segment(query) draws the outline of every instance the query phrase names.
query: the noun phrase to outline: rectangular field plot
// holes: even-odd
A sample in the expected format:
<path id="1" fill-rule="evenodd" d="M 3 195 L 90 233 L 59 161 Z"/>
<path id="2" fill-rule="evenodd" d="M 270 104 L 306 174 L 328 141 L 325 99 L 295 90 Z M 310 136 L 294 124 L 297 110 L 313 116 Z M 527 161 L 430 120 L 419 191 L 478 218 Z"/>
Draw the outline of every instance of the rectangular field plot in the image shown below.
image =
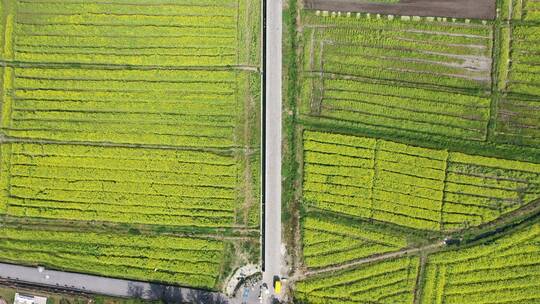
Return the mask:
<path id="1" fill-rule="evenodd" d="M 226 148 L 235 147 L 235 129 L 240 123 L 238 119 L 243 104 L 238 101 L 242 95 L 237 92 L 247 78 L 244 72 L 199 70 L 131 70 L 28 67 L 24 68 L 5 68 L 3 89 L 4 99 L 2 126 L 7 134 L 14 137 L 62 140 L 67 141 L 82 141 L 200 147 Z"/>
<path id="2" fill-rule="evenodd" d="M 12 216 L 67 220 L 98 221 L 179 226 L 225 228 L 234 226 L 234 215 L 238 193 L 238 165 L 233 157 L 193 151 L 86 146 L 82 145 L 67 145 L 14 143 L 2 145 L 2 187 L 6 196 L 2 198 L 5 214 Z"/>
<path id="3" fill-rule="evenodd" d="M 452 304 L 473 303 L 477 304 L 498 303 L 538 303 L 540 299 L 540 245 L 540 225 L 537 223 L 490 243 L 455 251 L 444 252 L 428 256 L 427 265 L 422 290 L 421 304 L 428 304 L 443 303 Z"/>
<path id="4" fill-rule="evenodd" d="M 387 303 L 404 304 L 413 303 L 415 283 L 419 265 L 417 257 L 408 257 L 384 261 L 380 263 L 364 265 L 354 269 L 350 269 L 325 275 L 310 277 L 296 284 L 296 297 L 304 303 L 330 304 L 375 303 Z"/>
<path id="5" fill-rule="evenodd" d="M 311 11 L 304 14 L 304 57 L 302 79 L 302 113 L 309 115 L 331 119 L 349 126 L 361 126 L 395 132 L 417 133 L 470 140 L 485 140 L 490 109 L 489 91 L 491 86 L 492 29 L 489 25 L 443 22 L 389 20 L 354 16 L 329 17 L 317 16 Z"/>
<path id="6" fill-rule="evenodd" d="M 304 202 L 312 208 L 382 221 L 413 228 L 429 230 L 454 230 L 476 225 L 494 220 L 503 214 L 516 209 L 540 197 L 540 165 L 531 163 L 476 156 L 442 150 L 428 149 L 377 139 L 304 131 L 304 173 L 303 192 Z"/>
<path id="7" fill-rule="evenodd" d="M 504 95 L 498 106 L 496 129 L 496 140 L 521 145 L 537 147 L 540 143 L 540 34 L 540 26 L 527 23 L 523 23 L 509 28 L 504 28 L 501 32 L 503 42 L 500 78 L 500 87 Z M 527 7 L 532 3 L 540 3 L 527 1 Z M 529 13 L 534 12 L 530 9 Z"/>
<path id="8" fill-rule="evenodd" d="M 116 233 L 112 234 L 105 233 L 34 230 L 7 228 L 0 228 L 0 258 L 4 261 L 16 262 L 28 264 L 37 264 L 64 270 L 95 273 L 107 276 L 172 283 L 181 285 L 211 289 L 215 288 L 222 262 L 225 243 L 220 241 L 196 238 L 161 236 L 140 236 Z"/>
<path id="9" fill-rule="evenodd" d="M 211 0 L 182 0 L 178 1 L 164 0 L 155 1 L 141 0 L 132 1 L 124 0 L 61 1 L 51 0 L 34 1 L 24 0 L 8 0 L 6 9 L 7 13 L 6 31 L 7 49 L 4 53 L 5 59 L 26 62 L 112 64 L 158 66 L 229 66 L 239 64 L 239 45 L 246 35 L 241 32 L 250 29 L 243 18 L 245 14 L 254 13 L 244 11 L 246 1 L 240 0 L 215 1 Z"/>

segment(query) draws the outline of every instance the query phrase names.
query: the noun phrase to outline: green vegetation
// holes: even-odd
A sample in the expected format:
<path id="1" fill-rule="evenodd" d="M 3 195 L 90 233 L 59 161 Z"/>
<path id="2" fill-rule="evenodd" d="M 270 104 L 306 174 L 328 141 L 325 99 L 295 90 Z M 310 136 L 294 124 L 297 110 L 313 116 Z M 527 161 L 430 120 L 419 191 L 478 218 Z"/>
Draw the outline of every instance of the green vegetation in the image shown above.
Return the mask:
<path id="1" fill-rule="evenodd" d="M 9 261 L 45 265 L 83 272 L 90 272 L 110 276 L 133 278 L 142 278 L 153 281 L 172 282 L 179 284 L 204 288 L 214 288 L 220 268 L 220 263 L 224 249 L 224 242 L 193 238 L 162 236 L 142 236 L 96 233 L 50 231 L 2 228 L 0 232 L 0 258 Z"/>
<path id="2" fill-rule="evenodd" d="M 392 223 L 417 229 L 434 230 L 449 230 L 466 228 L 488 222 L 531 201 L 540 195 L 540 165 L 522 162 L 468 155 L 462 153 L 428 149 L 376 139 L 306 131 L 304 135 L 304 180 L 303 193 L 305 202 L 314 208 Z"/>
<path id="3" fill-rule="evenodd" d="M 302 80 L 302 110 L 304 114 L 334 119 L 346 122 L 353 127 L 359 124 L 379 129 L 389 128 L 395 132 L 413 131 L 471 140 L 485 140 L 490 102 L 487 93 L 490 86 L 491 44 L 490 39 L 492 30 L 489 26 L 377 19 L 363 17 L 320 17 L 307 11 L 304 15 L 304 56 Z"/>
<path id="4" fill-rule="evenodd" d="M 429 256 L 426 269 L 426 274 L 423 284 L 422 301 L 419 303 L 479 303 L 536 303 L 540 297 L 540 269 L 537 264 L 540 259 L 540 248 L 537 244 L 540 240 L 540 224 L 538 223 L 485 245 L 476 246 L 456 251 L 443 252 Z"/>
<path id="5" fill-rule="evenodd" d="M 236 201 L 237 169 L 233 158 L 209 153 L 189 151 L 60 145 L 13 144 L 4 146 L 2 163 L 10 165 L 5 172 L 8 176 L 10 189 L 5 213 L 9 215 L 80 220 L 92 220 L 116 222 L 209 227 L 227 227 L 233 224 Z"/>
<path id="6" fill-rule="evenodd" d="M 503 54 L 501 58 L 501 65 L 504 66 L 499 77 L 500 87 L 504 93 L 504 97 L 499 104 L 496 126 L 496 140 L 521 145 L 538 147 L 540 143 L 540 132 L 538 128 L 538 123 L 540 119 L 540 70 L 537 65 L 540 61 L 540 48 L 538 44 L 540 38 L 538 22 L 540 18 L 540 7 L 538 2 L 530 1 L 518 1 L 521 3 L 514 3 L 513 9 L 514 15 L 508 26 L 502 27 Z M 524 4 L 523 10 L 519 7 Z"/>
<path id="7" fill-rule="evenodd" d="M 240 265 L 257 262 L 259 215 L 259 126 L 260 2 L 250 0 L 134 0 L 51 1 L 0 0 L 0 96 L 1 100 L 0 143 L 0 260 L 141 280 L 155 281 L 216 290 L 221 289 L 225 278 Z"/>
<path id="8" fill-rule="evenodd" d="M 527 0 L 499 0 L 497 19 L 493 21 L 384 15 L 339 11 L 314 11 L 306 9 L 298 14 L 298 97 L 299 117 L 295 119 L 299 160 L 301 167 L 294 184 L 303 185 L 293 198 L 299 202 L 299 234 L 295 238 L 301 257 L 293 271 L 299 278 L 293 290 L 297 303 L 536 303 L 540 297 L 538 290 L 540 181 L 539 125 L 540 79 L 539 75 L 540 2 Z"/>
<path id="9" fill-rule="evenodd" d="M 298 298 L 301 300 L 308 300 L 308 303 L 335 304 L 367 303 L 371 302 L 380 303 L 412 303 L 414 293 L 413 291 L 419 264 L 417 257 L 408 257 L 380 263 L 372 264 L 345 271 L 337 272 L 331 277 L 325 276 L 313 277 L 302 282 L 297 285 Z"/>

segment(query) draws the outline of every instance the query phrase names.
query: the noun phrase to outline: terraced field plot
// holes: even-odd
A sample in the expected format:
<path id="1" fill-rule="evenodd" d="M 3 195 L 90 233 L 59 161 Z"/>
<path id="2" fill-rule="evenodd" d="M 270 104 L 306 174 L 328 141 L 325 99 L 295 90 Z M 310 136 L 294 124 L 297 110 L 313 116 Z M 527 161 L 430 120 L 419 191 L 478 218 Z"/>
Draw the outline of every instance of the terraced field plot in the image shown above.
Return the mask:
<path id="1" fill-rule="evenodd" d="M 157 1 L 99 0 L 86 1 L 26 0 L 0 0 L 0 7 L 0 92 L 1 100 L 0 227 L 0 259 L 26 264 L 42 264 L 55 268 L 219 290 L 231 270 L 241 265 L 258 261 L 259 191 L 257 183 L 259 173 L 258 102 L 259 89 L 260 2 L 248 0 L 161 0 Z M 15 229 L 22 226 L 31 226 L 44 232 Z M 36 244 L 35 251 L 28 247 L 30 243 Z"/>
<path id="2" fill-rule="evenodd" d="M 304 170 L 303 197 L 307 205 L 313 208 L 392 223 L 417 229 L 436 230 L 450 230 L 464 228 L 491 221 L 508 212 L 518 208 L 540 196 L 540 165 L 536 164 L 475 156 L 454 152 L 421 148 L 378 139 L 305 131 L 304 136 Z"/>
<path id="3" fill-rule="evenodd" d="M 304 12 L 304 54 L 301 103 L 304 114 L 352 127 L 362 126 L 399 134 L 421 133 L 470 140 L 486 140 L 490 109 L 489 91 L 491 84 L 491 43 L 492 30 L 489 26 L 480 24 L 448 23 L 417 21 L 385 20 L 385 16 L 378 19 L 374 16 L 327 17 L 319 16 L 312 12 Z"/>
<path id="4" fill-rule="evenodd" d="M 537 123 L 540 119 L 540 70 L 537 66 L 540 62 L 540 49 L 539 45 L 540 37 L 540 6 L 538 2 L 532 1 L 508 1 L 504 3 L 509 7 L 505 14 L 509 21 L 501 30 L 501 59 L 499 71 L 499 87 L 503 95 L 498 105 L 498 112 L 496 126 L 496 140 L 521 145 L 537 147 L 540 143 L 540 128 Z"/>

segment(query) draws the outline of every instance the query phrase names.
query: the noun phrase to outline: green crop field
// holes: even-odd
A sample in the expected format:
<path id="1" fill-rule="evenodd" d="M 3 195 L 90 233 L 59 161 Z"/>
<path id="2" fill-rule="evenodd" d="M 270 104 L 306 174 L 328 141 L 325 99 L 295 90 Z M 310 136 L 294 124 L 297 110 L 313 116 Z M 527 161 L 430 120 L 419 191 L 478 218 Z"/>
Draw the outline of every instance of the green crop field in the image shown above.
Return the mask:
<path id="1" fill-rule="evenodd" d="M 223 257 L 225 248 L 224 242 L 216 240 L 162 236 L 143 236 L 96 233 L 84 233 L 78 232 L 23 230 L 3 227 L 0 231 L 0 259 L 15 262 L 33 262 L 41 264 L 54 265 L 64 269 L 108 275 L 168 282 L 174 282 L 184 285 L 206 288 L 214 286 L 220 270 L 220 261 Z"/>
<path id="2" fill-rule="evenodd" d="M 389 20 L 361 17 L 322 17 L 308 11 L 304 16 L 305 29 L 303 33 L 304 48 L 301 102 L 302 114 L 339 121 L 349 126 L 364 125 L 374 128 L 399 132 L 419 132 L 469 140 L 482 140 L 486 138 L 488 121 L 490 116 L 490 102 L 489 98 L 492 44 L 490 39 L 493 30 L 487 25 L 454 24 Z"/>
<path id="3" fill-rule="evenodd" d="M 403 234 L 397 234 L 390 231 L 381 229 L 368 225 L 358 225 L 353 226 L 347 223 L 338 222 L 328 218 L 311 216 L 306 218 L 303 224 L 303 241 L 304 261 L 309 268 L 321 268 L 346 262 L 354 259 L 358 259 L 376 254 L 394 251 L 404 248 L 408 245 L 407 237 Z"/>
<path id="4" fill-rule="evenodd" d="M 259 158 L 260 32 L 260 2 L 250 0 L 90 0 L 0 0 L 0 191 L 0 260 L 74 271 L 217 290 L 221 290 L 231 271 L 244 264 L 259 262 Z"/>
<path id="5" fill-rule="evenodd" d="M 499 110 L 496 123 L 496 131 L 498 141 L 538 147 L 540 143 L 540 130 L 538 126 L 540 119 L 540 70 L 537 66 L 540 62 L 540 49 L 539 45 L 540 37 L 540 7 L 538 2 L 530 1 L 508 1 L 504 4 L 507 9 L 505 16 L 510 21 L 501 28 L 501 59 L 499 73 L 499 89 L 502 95 L 499 105 Z"/>
<path id="6" fill-rule="evenodd" d="M 476 246 L 458 251 L 451 251 L 434 254 L 428 257 L 426 271 L 422 291 L 422 303 L 524 303 L 536 303 L 540 297 L 539 287 L 540 283 L 540 269 L 537 264 L 540 259 L 540 224 L 536 224 L 497 240 L 488 245 Z"/>
<path id="7" fill-rule="evenodd" d="M 300 300 L 305 299 L 309 301 L 308 303 L 323 303 L 334 304 L 341 303 L 345 304 L 356 303 L 412 303 L 414 294 L 413 291 L 418 270 L 419 262 L 417 257 L 408 257 L 361 267 L 354 269 L 336 273 L 331 277 L 324 276 L 318 277 L 313 277 L 298 284 L 297 289 Z"/>
<path id="8" fill-rule="evenodd" d="M 229 227 L 234 224 L 234 210 L 236 205 L 238 168 L 233 157 L 218 156 L 210 153 L 172 150 L 118 148 L 68 145 L 8 144 L 3 145 L 2 162 L 9 169 L 4 171 L 9 188 L 8 197 L 2 199 L 7 203 L 3 213 L 8 215 L 79 220 L 92 220 L 131 223 L 160 224 L 208 227 Z"/>
<path id="9" fill-rule="evenodd" d="M 388 222 L 417 229 L 436 230 L 448 230 L 464 228 L 493 220 L 508 212 L 516 209 L 540 196 L 540 164 L 513 161 L 469 155 L 461 153 L 421 148 L 378 139 L 305 131 L 304 136 L 304 176 L 303 197 L 307 205 L 319 209 Z"/>
<path id="10" fill-rule="evenodd" d="M 287 241 L 298 249 L 293 254 L 294 298 L 297 303 L 378 303 L 383 304 L 464 303 L 539 303 L 538 282 L 540 260 L 538 242 L 540 207 L 540 43 L 540 2 L 535 0 L 497 0 L 497 18 L 493 20 L 474 20 L 454 18 L 450 9 L 447 17 L 419 17 L 343 11 L 348 6 L 337 3 L 335 11 L 316 11 L 307 6 L 288 11 L 291 15 L 287 21 L 292 41 L 287 47 L 288 61 L 297 63 L 288 70 L 288 110 L 294 115 L 286 123 L 289 147 L 285 167 L 292 186 L 285 186 L 288 197 L 288 224 L 295 233 Z"/>

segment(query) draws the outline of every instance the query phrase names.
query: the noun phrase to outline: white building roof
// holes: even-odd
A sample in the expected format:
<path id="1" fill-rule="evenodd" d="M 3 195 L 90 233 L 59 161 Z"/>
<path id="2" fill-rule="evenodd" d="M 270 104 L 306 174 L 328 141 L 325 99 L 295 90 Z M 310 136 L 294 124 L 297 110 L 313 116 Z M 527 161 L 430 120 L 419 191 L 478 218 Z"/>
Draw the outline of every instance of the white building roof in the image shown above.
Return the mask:
<path id="1" fill-rule="evenodd" d="M 45 297 L 23 294 L 16 293 L 15 295 L 14 304 L 46 304 L 47 302 L 47 298 Z"/>

